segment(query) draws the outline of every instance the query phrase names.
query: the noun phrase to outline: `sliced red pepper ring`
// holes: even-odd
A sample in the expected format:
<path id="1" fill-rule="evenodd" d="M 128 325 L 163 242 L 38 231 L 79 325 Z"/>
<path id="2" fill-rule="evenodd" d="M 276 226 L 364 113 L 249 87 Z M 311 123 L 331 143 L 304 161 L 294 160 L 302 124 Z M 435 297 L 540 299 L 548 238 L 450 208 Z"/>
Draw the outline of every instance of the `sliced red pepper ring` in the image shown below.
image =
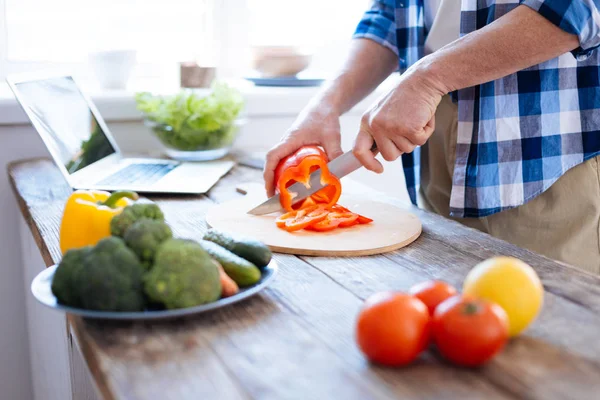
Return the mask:
<path id="1" fill-rule="evenodd" d="M 278 217 L 275 221 L 277 227 L 283 228 L 286 224 L 287 221 L 296 218 L 300 212 L 303 216 L 306 213 L 305 210 L 299 210 L 297 211 L 292 211 L 285 213 Z"/>
<path id="2" fill-rule="evenodd" d="M 325 219 L 317 223 L 311 225 L 306 228 L 308 230 L 316 231 L 321 232 L 330 231 L 335 229 L 338 228 L 340 221 L 336 220 L 331 220 L 328 218 Z"/>
<path id="3" fill-rule="evenodd" d="M 275 171 L 275 180 L 276 188 L 280 195 L 281 206 L 288 211 L 305 207 L 306 200 L 294 205 L 293 194 L 286 189 L 296 182 L 300 182 L 308 186 L 311 172 L 321 168 L 321 183 L 327 186 L 311 196 L 314 203 L 325 204 L 330 207 L 336 204 L 341 194 L 341 185 L 339 179 L 330 173 L 327 167 L 328 160 L 326 154 L 318 146 L 306 146 L 301 148 L 296 152 L 281 160 Z"/>
<path id="4" fill-rule="evenodd" d="M 356 220 L 351 223 L 348 224 L 344 226 L 345 228 L 350 227 L 357 225 L 359 225 L 358 218 Z M 342 227 L 341 224 L 340 227 Z"/>
<path id="5" fill-rule="evenodd" d="M 276 221 L 277 226 L 286 230 L 292 232 L 304 229 L 327 218 L 329 211 L 323 206 L 313 206 L 308 208 L 286 213 L 279 217 Z"/>
<path id="6" fill-rule="evenodd" d="M 358 215 L 354 213 L 350 212 L 342 212 L 332 211 L 328 213 L 327 218 L 320 222 L 310 225 L 305 229 L 323 232 L 324 231 L 329 231 L 338 228 L 348 227 L 357 224 Z"/>
<path id="7" fill-rule="evenodd" d="M 358 217 L 357 223 L 362 224 L 367 224 L 373 222 L 373 220 L 367 217 L 365 217 L 357 213 Z M 332 206 L 332 210 L 336 211 L 351 212 L 351 211 L 344 207 L 338 204 Z"/>
<path id="8" fill-rule="evenodd" d="M 358 214 L 350 212 L 330 212 L 327 218 L 333 221 L 338 221 L 338 225 L 340 228 L 345 227 L 352 226 L 356 222 L 358 218 Z"/>
<path id="9" fill-rule="evenodd" d="M 358 215 L 357 223 L 358 222 L 360 224 L 367 224 L 373 222 L 373 219 L 371 219 L 367 217 L 361 216 L 363 215 Z"/>
<path id="10" fill-rule="evenodd" d="M 338 204 L 335 205 L 330 208 L 334 211 L 343 212 L 351 212 L 348 209 Z"/>
<path id="11" fill-rule="evenodd" d="M 315 205 L 314 206 L 308 207 L 302 210 L 306 211 L 306 217 L 322 219 L 324 219 L 328 216 L 330 212 L 325 205 Z M 319 221 L 314 221 L 317 222 Z"/>

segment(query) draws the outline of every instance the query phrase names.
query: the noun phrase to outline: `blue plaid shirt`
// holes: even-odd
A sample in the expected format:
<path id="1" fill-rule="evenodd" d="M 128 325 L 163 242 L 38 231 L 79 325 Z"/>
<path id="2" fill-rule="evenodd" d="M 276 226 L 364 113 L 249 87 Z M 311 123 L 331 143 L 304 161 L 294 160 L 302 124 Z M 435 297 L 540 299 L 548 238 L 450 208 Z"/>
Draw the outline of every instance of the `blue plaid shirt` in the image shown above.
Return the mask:
<path id="1" fill-rule="evenodd" d="M 461 36 L 479 29 L 501 17 L 521 4 L 531 8 L 565 31 L 578 35 L 581 46 L 572 52 L 497 80 L 461 90 L 453 94 L 458 103 L 458 133 L 455 165 L 450 203 L 450 214 L 459 217 L 481 217 L 524 204 L 546 190 L 569 169 L 600 153 L 600 56 L 596 49 L 600 44 L 600 25 L 599 0 L 501 0 L 462 0 L 461 17 Z M 371 39 L 395 52 L 398 56 L 400 73 L 422 58 L 426 33 L 423 22 L 423 0 L 375 0 L 358 25 L 354 37 Z M 412 202 L 416 204 L 419 176 L 419 148 L 402 158 L 407 185 Z"/>

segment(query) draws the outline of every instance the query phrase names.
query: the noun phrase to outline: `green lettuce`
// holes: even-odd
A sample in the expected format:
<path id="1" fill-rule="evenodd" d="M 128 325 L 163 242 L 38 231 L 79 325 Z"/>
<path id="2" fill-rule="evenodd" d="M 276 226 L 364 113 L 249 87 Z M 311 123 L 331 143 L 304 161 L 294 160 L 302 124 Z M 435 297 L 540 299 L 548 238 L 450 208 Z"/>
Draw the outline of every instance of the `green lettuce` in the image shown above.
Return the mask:
<path id="1" fill-rule="evenodd" d="M 183 150 L 192 150 L 196 147 L 208 146 L 215 148 L 221 145 L 227 145 L 232 139 L 233 124 L 243 108 L 244 100 L 240 92 L 224 83 L 216 81 L 208 95 L 204 96 L 190 90 L 185 89 L 173 96 L 156 96 L 146 92 L 136 93 L 135 98 L 138 110 L 145 114 L 146 118 L 158 124 L 154 130 L 165 145 Z"/>

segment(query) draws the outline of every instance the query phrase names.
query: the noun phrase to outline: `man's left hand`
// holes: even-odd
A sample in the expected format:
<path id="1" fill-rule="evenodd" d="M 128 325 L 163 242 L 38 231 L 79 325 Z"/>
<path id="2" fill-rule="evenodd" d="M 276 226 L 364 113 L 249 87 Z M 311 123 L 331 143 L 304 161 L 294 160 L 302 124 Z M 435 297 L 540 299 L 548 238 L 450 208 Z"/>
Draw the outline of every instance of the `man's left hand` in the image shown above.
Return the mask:
<path id="1" fill-rule="evenodd" d="M 423 73 L 414 69 L 404 73 L 396 86 L 373 106 L 362 116 L 360 130 L 356 138 L 353 150 L 354 154 L 367 169 L 377 173 L 383 172 L 383 167 L 370 150 L 374 140 L 377 145 L 378 150 L 386 161 L 394 161 L 404 153 L 412 152 L 416 147 L 424 144 L 433 133 L 435 124 L 434 115 L 444 93 L 437 89 L 434 84 L 426 79 Z"/>

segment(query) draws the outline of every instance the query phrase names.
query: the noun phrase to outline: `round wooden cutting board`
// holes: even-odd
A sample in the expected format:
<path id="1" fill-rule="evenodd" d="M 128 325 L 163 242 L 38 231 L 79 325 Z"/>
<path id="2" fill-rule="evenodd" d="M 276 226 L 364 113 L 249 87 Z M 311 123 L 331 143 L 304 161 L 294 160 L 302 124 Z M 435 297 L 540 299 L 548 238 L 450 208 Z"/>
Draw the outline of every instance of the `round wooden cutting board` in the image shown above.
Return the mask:
<path id="1" fill-rule="evenodd" d="M 266 200 L 264 195 L 259 195 L 257 191 L 250 191 L 245 197 L 215 206 L 207 213 L 206 220 L 208 225 L 216 229 L 254 238 L 263 242 L 275 252 L 299 255 L 320 256 L 361 256 L 379 254 L 392 251 L 408 245 L 418 238 L 422 230 L 422 224 L 416 215 L 389 204 L 370 200 L 354 195 L 342 196 L 339 203 L 353 211 L 375 220 L 371 224 L 339 229 L 329 232 L 319 232 L 301 231 L 290 233 L 276 227 L 275 220 L 280 213 L 258 216 L 251 215 L 246 212 Z"/>

